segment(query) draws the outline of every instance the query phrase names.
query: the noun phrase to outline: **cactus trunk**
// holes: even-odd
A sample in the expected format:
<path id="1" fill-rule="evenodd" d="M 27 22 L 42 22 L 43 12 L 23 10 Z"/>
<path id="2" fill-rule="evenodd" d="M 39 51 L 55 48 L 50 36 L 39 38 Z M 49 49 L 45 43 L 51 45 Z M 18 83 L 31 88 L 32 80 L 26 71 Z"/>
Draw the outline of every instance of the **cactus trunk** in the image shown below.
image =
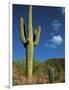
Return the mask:
<path id="1" fill-rule="evenodd" d="M 20 34 L 21 40 L 23 44 L 26 49 L 26 73 L 27 79 L 27 83 L 32 83 L 33 67 L 33 56 L 34 48 L 38 43 L 39 41 L 41 28 L 39 27 L 35 29 L 34 35 L 33 37 L 32 23 L 32 8 L 31 4 L 28 8 L 28 23 L 27 36 L 26 34 L 24 21 L 23 17 L 20 17 Z"/>
<path id="2" fill-rule="evenodd" d="M 26 71 L 27 76 L 27 80 L 30 84 L 32 82 L 32 78 L 33 64 L 33 38 L 32 25 L 32 6 L 29 6 L 28 11 L 28 35 L 27 33 L 28 37 L 27 35 L 28 40 L 28 44 L 26 48 L 26 65 L 27 65 L 26 69 L 27 73 Z"/>
<path id="3" fill-rule="evenodd" d="M 31 83 L 32 81 L 33 68 L 33 46 L 30 42 L 28 46 L 27 45 L 26 54 L 26 71 L 27 79 L 27 83 Z"/>

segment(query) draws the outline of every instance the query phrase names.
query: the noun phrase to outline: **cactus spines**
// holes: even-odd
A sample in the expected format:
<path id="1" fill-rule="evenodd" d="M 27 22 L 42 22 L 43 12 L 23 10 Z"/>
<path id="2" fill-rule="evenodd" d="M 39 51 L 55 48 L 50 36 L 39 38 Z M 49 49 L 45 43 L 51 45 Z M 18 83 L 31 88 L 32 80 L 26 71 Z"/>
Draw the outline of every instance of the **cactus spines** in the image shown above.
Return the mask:
<path id="1" fill-rule="evenodd" d="M 39 38 L 40 38 L 40 31 L 41 31 L 40 25 L 38 28 L 35 29 L 34 36 L 33 36 L 33 30 L 32 30 L 32 5 L 29 5 L 29 7 L 28 7 L 28 25 L 27 26 L 29 27 L 27 28 L 27 33 L 25 29 L 25 23 L 24 23 L 24 20 L 23 17 L 20 17 L 20 38 L 26 49 L 26 76 L 27 76 L 27 81 L 28 83 L 32 83 L 32 74 L 33 74 L 33 52 L 34 52 L 34 46 L 36 46 L 38 43 L 39 42 Z M 28 34 L 26 35 L 26 34 Z M 34 37 L 34 38 L 33 38 Z"/>

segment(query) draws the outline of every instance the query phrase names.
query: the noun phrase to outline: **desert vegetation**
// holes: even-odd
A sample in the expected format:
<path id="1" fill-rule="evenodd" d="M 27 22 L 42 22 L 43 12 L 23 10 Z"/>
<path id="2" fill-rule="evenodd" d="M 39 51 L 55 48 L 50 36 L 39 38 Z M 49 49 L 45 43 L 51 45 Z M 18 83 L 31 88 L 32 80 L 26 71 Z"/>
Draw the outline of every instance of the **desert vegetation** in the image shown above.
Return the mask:
<path id="1" fill-rule="evenodd" d="M 47 83 L 45 84 L 52 83 L 61 83 L 65 82 L 65 60 L 63 59 L 58 58 L 60 59 L 51 59 L 44 61 L 46 62 L 41 62 L 37 60 L 33 60 L 33 72 L 32 83 L 31 84 L 42 84 Z M 27 82 L 26 75 L 26 60 L 22 59 L 21 62 L 18 60 L 13 60 L 13 85 L 21 85 L 30 84 L 30 83 Z"/>

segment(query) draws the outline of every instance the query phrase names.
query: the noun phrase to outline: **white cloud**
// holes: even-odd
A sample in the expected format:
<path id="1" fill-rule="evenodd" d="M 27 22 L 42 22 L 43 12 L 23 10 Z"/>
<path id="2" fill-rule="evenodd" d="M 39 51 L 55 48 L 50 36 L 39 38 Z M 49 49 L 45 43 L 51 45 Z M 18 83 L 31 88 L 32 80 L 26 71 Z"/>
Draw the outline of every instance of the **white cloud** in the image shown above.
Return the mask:
<path id="1" fill-rule="evenodd" d="M 61 45 L 63 41 L 62 37 L 59 35 L 55 36 L 53 36 L 51 40 L 51 42 L 57 45 Z"/>
<path id="2" fill-rule="evenodd" d="M 60 29 L 62 25 L 61 21 L 60 23 L 56 18 L 52 23 L 52 26 L 53 30 L 57 30 L 56 31 L 60 30 Z"/>
<path id="3" fill-rule="evenodd" d="M 58 46 L 62 44 L 63 40 L 61 36 L 60 35 L 57 35 L 53 36 L 51 40 L 50 39 L 48 43 L 45 43 L 45 47 L 47 47 L 54 48 L 54 49 Z"/>

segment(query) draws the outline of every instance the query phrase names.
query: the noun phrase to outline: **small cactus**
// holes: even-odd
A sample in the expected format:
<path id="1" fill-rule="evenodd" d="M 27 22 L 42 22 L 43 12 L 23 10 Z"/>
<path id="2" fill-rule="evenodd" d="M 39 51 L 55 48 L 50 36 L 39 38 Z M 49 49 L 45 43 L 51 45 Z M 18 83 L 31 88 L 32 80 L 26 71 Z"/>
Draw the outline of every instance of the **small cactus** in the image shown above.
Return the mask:
<path id="1" fill-rule="evenodd" d="M 32 5 L 29 5 L 28 8 L 28 26 L 27 31 L 26 33 L 25 23 L 23 17 L 20 17 L 20 38 L 23 44 L 26 49 L 26 70 L 27 82 L 32 83 L 32 79 L 33 67 L 33 57 L 34 47 L 38 44 L 40 36 L 41 27 L 39 26 L 35 29 L 34 33 L 34 37 L 33 35 L 32 24 Z"/>
<path id="2" fill-rule="evenodd" d="M 54 82 L 55 72 L 54 74 L 55 71 L 53 67 L 49 66 L 48 67 L 48 75 L 49 83 L 54 83 Z"/>

